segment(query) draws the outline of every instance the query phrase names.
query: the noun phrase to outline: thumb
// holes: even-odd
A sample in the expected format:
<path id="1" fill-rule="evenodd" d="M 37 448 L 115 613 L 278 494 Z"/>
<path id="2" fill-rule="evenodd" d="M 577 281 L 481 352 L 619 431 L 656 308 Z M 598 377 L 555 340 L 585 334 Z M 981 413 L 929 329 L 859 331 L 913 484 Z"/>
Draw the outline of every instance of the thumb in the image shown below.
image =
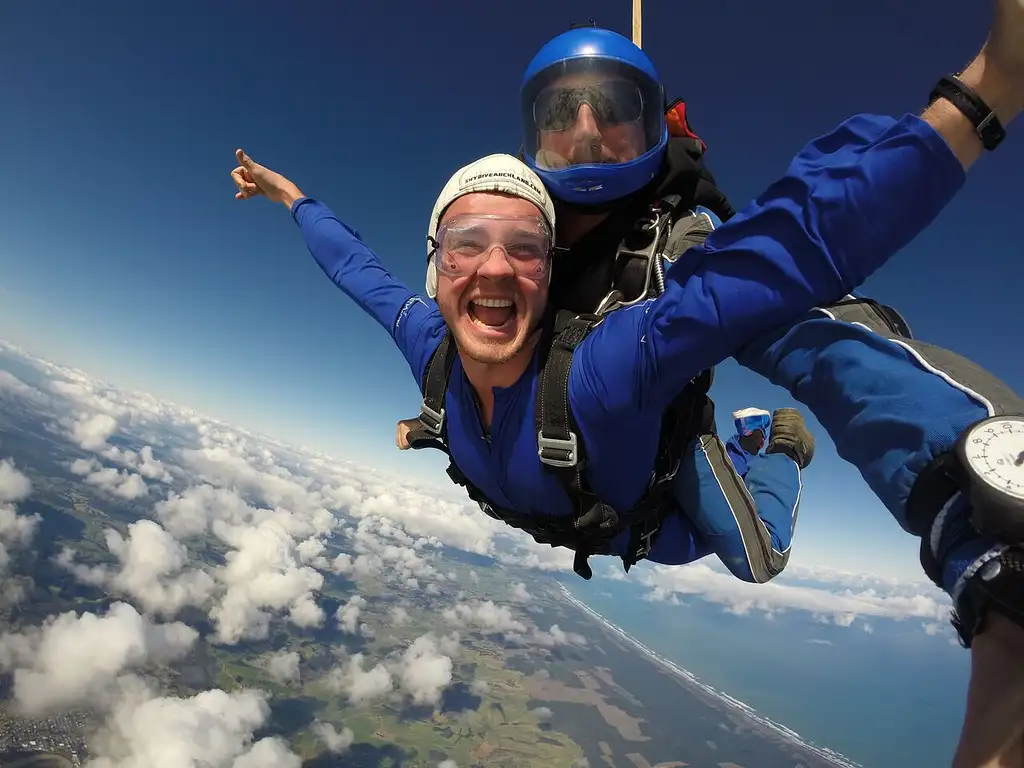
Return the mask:
<path id="1" fill-rule="evenodd" d="M 235 156 L 238 163 L 250 171 L 255 164 L 249 156 L 245 153 L 243 149 L 239 148 L 235 152 Z"/>

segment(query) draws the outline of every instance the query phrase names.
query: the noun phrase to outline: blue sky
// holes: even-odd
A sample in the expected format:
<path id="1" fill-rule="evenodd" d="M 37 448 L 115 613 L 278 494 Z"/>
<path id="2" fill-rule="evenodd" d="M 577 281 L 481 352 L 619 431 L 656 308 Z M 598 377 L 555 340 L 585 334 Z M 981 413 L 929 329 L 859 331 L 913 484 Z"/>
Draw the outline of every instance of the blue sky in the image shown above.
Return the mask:
<path id="1" fill-rule="evenodd" d="M 118 383 L 189 404 L 209 414 L 337 454 L 428 477 L 444 468 L 438 457 L 398 454 L 392 447 L 394 420 L 416 413 L 418 394 L 407 368 L 382 330 L 347 302 L 314 265 L 286 212 L 261 201 L 238 203 L 228 176 L 236 146 L 289 177 L 358 228 L 399 278 L 422 286 L 424 228 L 436 193 L 453 169 L 479 155 L 518 147 L 518 77 L 535 50 L 551 36 L 586 18 L 629 35 L 630 3 L 599 1 L 413 4 L 271 3 L 103 3 L 103 9 L 68 3 L 57 16 L 36 3 L 6 4 L 0 14 L 0 334 L 32 351 Z M 781 4 L 709 3 L 699 7 L 648 3 L 643 42 L 672 94 L 687 98 L 694 129 L 709 143 L 709 164 L 735 204 L 743 204 L 770 182 L 802 144 L 858 110 L 900 114 L 920 109 L 937 76 L 965 65 L 985 37 L 989 8 L 969 14 L 951 0 L 937 0 L 927 15 L 881 0 L 829 7 L 803 0 Z M 967 187 L 932 228 L 871 279 L 864 290 L 902 309 L 918 336 L 964 353 L 1024 391 L 1024 362 L 1008 350 L 1008 321 L 1024 271 L 1018 252 L 1019 172 L 1024 146 L 1012 130 L 1007 143 L 973 169 Z M 818 428 L 819 455 L 808 472 L 796 547 L 799 562 L 917 576 L 916 542 L 903 534 Z M 714 393 L 721 414 L 752 403 L 770 408 L 788 404 L 788 395 L 728 362 L 720 370 Z"/>

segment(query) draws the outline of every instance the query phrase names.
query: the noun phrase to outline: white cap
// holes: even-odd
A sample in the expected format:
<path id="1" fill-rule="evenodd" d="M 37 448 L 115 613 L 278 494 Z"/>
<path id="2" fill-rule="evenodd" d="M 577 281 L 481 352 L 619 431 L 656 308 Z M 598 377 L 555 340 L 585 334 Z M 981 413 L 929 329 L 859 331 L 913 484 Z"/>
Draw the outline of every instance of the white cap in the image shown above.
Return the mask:
<path id="1" fill-rule="evenodd" d="M 766 410 L 754 407 L 749 407 L 747 408 L 735 411 L 732 414 L 734 421 L 746 418 L 761 416 L 771 418 L 771 413 Z"/>
<path id="2" fill-rule="evenodd" d="M 454 173 L 441 192 L 434 205 L 428 229 L 428 236 L 435 239 L 439 222 L 444 211 L 457 199 L 467 194 L 479 192 L 497 192 L 506 193 L 532 202 L 540 209 L 553 235 L 555 228 L 555 213 L 553 203 L 539 176 L 517 158 L 507 154 L 492 154 L 472 162 Z M 428 261 L 426 277 L 426 293 L 431 299 L 436 296 L 438 277 L 432 258 Z M 428 257 L 432 247 L 428 240 L 427 247 Z"/>

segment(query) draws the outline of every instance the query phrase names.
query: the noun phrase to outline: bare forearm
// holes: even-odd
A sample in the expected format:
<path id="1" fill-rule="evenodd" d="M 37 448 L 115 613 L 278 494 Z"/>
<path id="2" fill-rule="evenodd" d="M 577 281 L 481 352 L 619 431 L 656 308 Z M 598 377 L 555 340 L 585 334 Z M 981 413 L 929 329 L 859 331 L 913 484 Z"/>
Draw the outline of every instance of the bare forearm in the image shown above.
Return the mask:
<path id="1" fill-rule="evenodd" d="M 991 65 L 989 58 L 983 50 L 959 77 L 962 82 L 975 91 L 994 112 L 1005 128 L 1015 119 L 1022 109 L 1018 87 L 1014 87 L 1010 78 Z M 939 98 L 924 111 L 922 118 L 941 134 L 966 171 L 979 158 L 983 150 L 982 143 L 969 119 L 945 98 Z"/>
<path id="2" fill-rule="evenodd" d="M 290 182 L 282 190 L 279 202 L 283 204 L 287 208 L 291 210 L 295 202 L 296 201 L 305 196 L 301 190 L 297 186 Z"/>
<path id="3" fill-rule="evenodd" d="M 999 614 L 993 612 L 985 631 L 977 635 L 971 648 L 971 674 L 965 716 L 959 744 L 953 763 L 953 768 L 1019 768 L 1024 762 L 1024 666 L 1020 663 L 1024 655 L 1024 629 Z"/>

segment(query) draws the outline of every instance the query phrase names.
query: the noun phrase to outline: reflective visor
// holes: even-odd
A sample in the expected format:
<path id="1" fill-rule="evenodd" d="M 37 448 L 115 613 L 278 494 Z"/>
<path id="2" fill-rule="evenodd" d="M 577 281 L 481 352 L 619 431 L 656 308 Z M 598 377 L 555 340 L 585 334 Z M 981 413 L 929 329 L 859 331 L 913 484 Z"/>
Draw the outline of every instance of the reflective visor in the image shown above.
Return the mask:
<path id="1" fill-rule="evenodd" d="M 517 276 L 537 280 L 543 279 L 548 275 L 552 249 L 552 235 L 545 221 L 539 216 L 516 217 L 478 214 L 467 214 L 451 218 L 439 227 L 431 257 L 438 272 L 449 277 L 461 277 L 475 273 L 491 256 L 495 248 L 500 249 L 505 259 Z"/>
<path id="2" fill-rule="evenodd" d="M 585 164 L 627 163 L 645 154 L 660 143 L 665 123 L 664 88 L 643 72 L 618 61 L 595 57 L 584 57 L 561 62 L 544 70 L 524 87 L 521 96 L 524 150 L 541 168 L 554 169 Z M 582 112 L 584 105 L 590 109 Z"/>

